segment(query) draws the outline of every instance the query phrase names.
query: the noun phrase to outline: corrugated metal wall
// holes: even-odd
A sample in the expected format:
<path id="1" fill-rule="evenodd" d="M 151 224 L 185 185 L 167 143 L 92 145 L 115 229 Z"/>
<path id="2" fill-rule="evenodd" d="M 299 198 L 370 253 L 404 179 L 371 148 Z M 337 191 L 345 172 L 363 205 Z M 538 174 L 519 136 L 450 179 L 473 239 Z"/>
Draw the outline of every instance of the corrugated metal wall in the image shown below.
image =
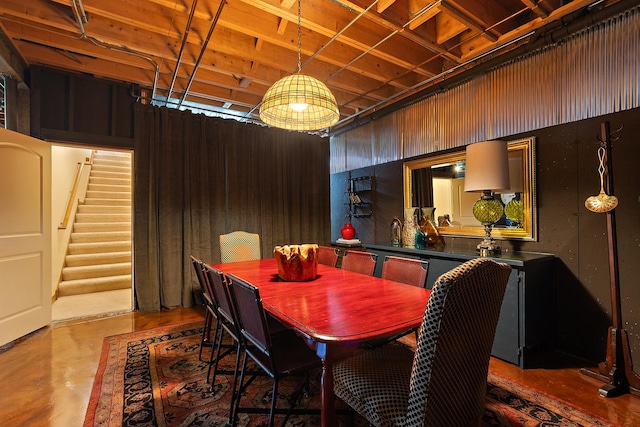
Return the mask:
<path id="1" fill-rule="evenodd" d="M 614 18 L 585 30 L 559 43 L 502 66 L 451 89 L 437 94 L 360 127 L 331 138 L 331 172 L 336 173 L 466 145 L 474 142 L 498 138 L 555 125 L 567 123 L 633 108 L 640 106 L 640 9 L 635 8 Z"/>

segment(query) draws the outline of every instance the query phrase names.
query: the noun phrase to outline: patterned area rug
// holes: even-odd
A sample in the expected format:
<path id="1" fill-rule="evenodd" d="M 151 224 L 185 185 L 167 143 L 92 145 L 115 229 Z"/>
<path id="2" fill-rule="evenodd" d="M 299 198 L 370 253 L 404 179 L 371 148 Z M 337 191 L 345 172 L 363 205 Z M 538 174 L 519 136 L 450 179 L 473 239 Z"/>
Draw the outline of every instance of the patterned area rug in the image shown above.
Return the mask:
<path id="1" fill-rule="evenodd" d="M 105 338 L 101 357 L 85 419 L 84 426 L 157 426 L 161 427 L 206 426 L 225 426 L 228 417 L 231 391 L 232 375 L 218 375 L 213 392 L 206 382 L 207 364 L 198 358 L 202 322 L 153 329 Z M 561 402 L 556 401 L 543 394 L 522 387 L 506 379 L 490 374 L 489 379 L 486 410 L 483 419 L 483 426 L 609 426 L 610 424 Z M 241 405 L 267 409 L 271 402 L 271 379 L 260 377 L 249 387 Z M 311 382 L 310 394 L 303 397 L 296 407 L 319 408 L 319 378 L 316 374 Z M 297 380 L 282 381 L 279 388 L 277 407 L 288 408 L 288 395 L 298 386 Z M 267 426 L 268 416 L 261 414 L 241 414 L 239 426 Z M 299 427 L 319 425 L 319 417 L 293 414 L 286 425 Z M 232 370 L 236 358 L 232 355 L 221 361 L 220 369 Z M 368 425 L 356 415 L 353 421 L 355 427 Z M 340 425 L 348 425 L 348 417 L 341 417 Z M 276 417 L 276 424 L 282 424 L 282 414 Z M 204 350 L 203 359 L 208 360 L 208 349 Z"/>

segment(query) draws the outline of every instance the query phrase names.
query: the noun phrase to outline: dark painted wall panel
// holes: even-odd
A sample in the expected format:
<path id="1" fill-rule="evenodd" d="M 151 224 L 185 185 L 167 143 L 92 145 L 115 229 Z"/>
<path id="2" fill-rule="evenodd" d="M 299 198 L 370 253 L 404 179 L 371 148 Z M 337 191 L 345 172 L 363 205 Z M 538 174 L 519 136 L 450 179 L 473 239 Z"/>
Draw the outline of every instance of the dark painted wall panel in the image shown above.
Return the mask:
<path id="1" fill-rule="evenodd" d="M 134 99 L 131 93 L 132 87 L 117 85 L 112 87 L 113 91 L 113 109 L 118 118 L 118 119 L 112 122 L 112 134 L 117 137 L 126 138 L 132 138 L 134 126 L 133 113 Z"/>
<path id="2" fill-rule="evenodd" d="M 73 126 L 70 130 L 82 133 L 93 133 L 103 135 L 110 135 L 110 124 L 112 120 L 111 101 L 111 85 L 106 82 L 72 77 L 73 79 L 75 92 L 77 96 L 74 96 L 72 104 L 74 121 Z"/>
<path id="3" fill-rule="evenodd" d="M 42 128 L 61 129 L 65 129 L 69 127 L 69 105 L 70 89 L 68 76 L 61 73 L 43 73 L 32 70 L 32 81 L 39 90 L 32 90 L 32 96 L 38 96 L 39 100 L 38 104 L 42 105 L 45 100 L 53 100 L 57 108 L 45 108 L 39 115 Z"/>
<path id="4" fill-rule="evenodd" d="M 640 312 L 637 308 L 640 304 L 640 263 L 637 258 L 640 251 L 640 181 L 637 163 L 640 158 L 640 148 L 636 135 L 640 134 L 640 108 L 610 115 L 510 136 L 507 140 L 530 136 L 537 136 L 537 170 L 538 242 L 502 242 L 503 250 L 517 250 L 552 253 L 558 256 L 554 273 L 554 294 L 549 296 L 548 305 L 539 308 L 555 318 L 555 340 L 558 349 L 597 362 L 605 360 L 607 329 L 611 324 L 611 306 L 606 223 L 606 215 L 589 212 L 584 205 L 586 198 L 600 192 L 597 150 L 601 122 L 609 120 L 611 130 L 615 131 L 623 126 L 613 145 L 614 192 L 621 202 L 615 211 L 617 226 L 620 282 L 623 324 L 630 336 L 632 353 L 640 353 Z M 389 244 L 389 226 L 394 215 L 401 217 L 403 212 L 402 160 L 372 167 L 377 183 L 373 216 L 375 221 L 353 221 L 363 243 Z M 475 247 L 479 239 L 446 238 L 447 247 Z M 332 211 L 342 208 L 333 204 L 336 190 L 332 176 Z M 332 237 L 339 231 L 338 223 L 332 220 Z M 365 169 L 350 171 L 355 176 L 366 174 Z M 636 372 L 640 372 L 640 362 L 636 361 Z"/>
<path id="5" fill-rule="evenodd" d="M 132 85 L 41 67 L 31 67 L 31 135 L 38 138 L 98 146 L 132 149 L 133 145 L 133 110 L 136 100 L 132 94 Z"/>

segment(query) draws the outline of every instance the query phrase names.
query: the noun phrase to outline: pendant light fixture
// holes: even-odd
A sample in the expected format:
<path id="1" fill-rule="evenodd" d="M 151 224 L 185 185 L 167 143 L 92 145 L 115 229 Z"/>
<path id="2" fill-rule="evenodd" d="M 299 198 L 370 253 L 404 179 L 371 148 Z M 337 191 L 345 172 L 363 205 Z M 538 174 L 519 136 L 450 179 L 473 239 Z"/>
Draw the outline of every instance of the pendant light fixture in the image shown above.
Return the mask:
<path id="1" fill-rule="evenodd" d="M 339 118 L 339 110 L 335 98 L 326 85 L 313 77 L 301 74 L 301 0 L 298 0 L 298 68 L 296 73 L 281 79 L 276 82 L 268 89 L 263 98 L 260 109 L 260 117 L 263 122 L 269 125 L 284 129 L 306 131 L 326 128 L 336 123 Z"/>

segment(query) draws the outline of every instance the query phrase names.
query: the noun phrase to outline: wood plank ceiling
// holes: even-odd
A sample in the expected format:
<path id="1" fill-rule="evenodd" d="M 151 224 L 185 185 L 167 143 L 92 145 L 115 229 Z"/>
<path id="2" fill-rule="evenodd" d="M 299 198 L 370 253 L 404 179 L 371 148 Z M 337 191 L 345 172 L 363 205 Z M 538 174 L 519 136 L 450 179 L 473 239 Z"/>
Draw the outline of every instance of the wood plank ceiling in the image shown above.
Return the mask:
<path id="1" fill-rule="evenodd" d="M 1 0 L 0 5 L 0 30 L 6 34 L 29 65 L 41 65 L 139 84 L 147 96 L 160 100 L 170 98 L 169 106 L 202 104 L 205 110 L 256 120 L 263 93 L 277 80 L 298 70 L 298 2 L 294 0 L 198 0 Z M 441 81 L 446 77 L 473 67 L 491 56 L 503 53 L 540 36 L 543 31 L 561 26 L 595 8 L 607 7 L 616 1 L 574 0 L 301 0 L 301 71 L 325 82 L 337 98 L 341 115 L 340 126 Z"/>

